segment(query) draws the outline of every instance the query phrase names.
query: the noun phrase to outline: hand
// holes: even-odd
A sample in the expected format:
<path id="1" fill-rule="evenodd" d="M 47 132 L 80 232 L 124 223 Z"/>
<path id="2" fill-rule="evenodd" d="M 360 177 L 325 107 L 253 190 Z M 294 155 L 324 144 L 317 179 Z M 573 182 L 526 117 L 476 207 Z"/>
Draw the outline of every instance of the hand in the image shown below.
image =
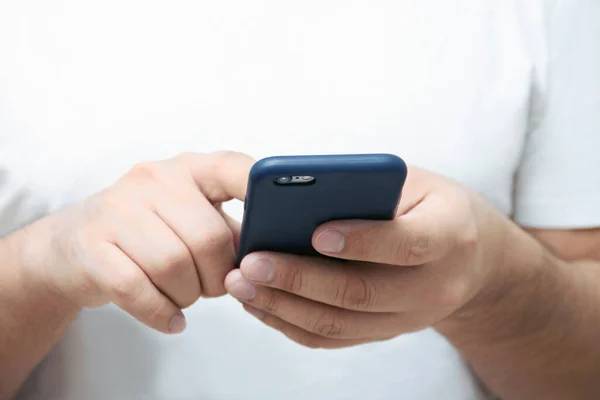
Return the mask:
<path id="1" fill-rule="evenodd" d="M 294 341 L 312 348 L 336 348 L 389 339 L 404 333 L 418 331 L 431 326 L 435 327 L 460 312 L 466 312 L 469 305 L 493 278 L 497 266 L 501 265 L 504 235 L 509 222 L 480 198 L 458 184 L 431 173 L 413 168 L 410 172 L 396 218 L 392 221 L 338 221 L 327 223 L 317 229 L 313 237 L 313 245 L 320 252 L 333 258 L 308 257 L 262 252 L 248 255 L 242 262 L 240 269 L 231 271 L 226 278 L 226 289 L 244 303 L 245 309 L 268 325 L 282 332 Z"/>
<path id="2" fill-rule="evenodd" d="M 234 238 L 237 231 L 237 225 L 221 211 L 220 203 L 234 198 L 243 199 L 249 170 L 254 161 L 248 157 L 234 152 L 208 154 L 184 154 L 166 161 L 139 164 L 110 188 L 82 202 L 37 222 L 26 229 L 28 240 L 23 253 L 29 273 L 42 276 L 50 287 L 80 307 L 97 307 L 112 302 L 145 324 L 165 333 L 176 333 L 185 329 L 185 320 L 181 310 L 191 305 L 201 296 L 214 297 L 225 293 L 223 282 L 226 274 L 233 268 L 235 259 Z"/>

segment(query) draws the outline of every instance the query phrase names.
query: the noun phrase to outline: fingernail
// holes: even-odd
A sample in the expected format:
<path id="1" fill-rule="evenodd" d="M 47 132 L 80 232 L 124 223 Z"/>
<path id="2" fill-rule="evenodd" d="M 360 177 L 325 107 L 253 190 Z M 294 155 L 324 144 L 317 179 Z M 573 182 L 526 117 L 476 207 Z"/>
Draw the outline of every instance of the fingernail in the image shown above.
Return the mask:
<path id="1" fill-rule="evenodd" d="M 186 320 L 184 316 L 179 314 L 176 314 L 171 320 L 169 326 L 169 333 L 175 334 L 183 332 L 183 331 L 186 327 Z"/>
<path id="2" fill-rule="evenodd" d="M 229 290 L 229 293 L 233 296 L 241 300 L 249 301 L 254 299 L 256 296 L 256 290 L 255 286 L 251 283 L 244 280 L 240 280 L 235 283 L 232 286 Z"/>
<path id="3" fill-rule="evenodd" d="M 332 229 L 326 229 L 315 237 L 315 248 L 319 251 L 330 253 L 338 253 L 342 251 L 345 244 L 345 240 L 343 235 L 339 231 Z"/>
<path id="4" fill-rule="evenodd" d="M 247 305 L 245 305 L 244 308 L 247 312 L 253 316 L 258 319 L 263 319 L 265 315 L 264 311 L 258 309 Z"/>
<path id="5" fill-rule="evenodd" d="M 264 283 L 272 281 L 274 277 L 274 267 L 272 263 L 269 259 L 264 258 L 260 258 L 253 261 L 248 264 L 243 264 L 241 268 L 244 275 L 247 279 L 257 282 L 262 282 Z"/>

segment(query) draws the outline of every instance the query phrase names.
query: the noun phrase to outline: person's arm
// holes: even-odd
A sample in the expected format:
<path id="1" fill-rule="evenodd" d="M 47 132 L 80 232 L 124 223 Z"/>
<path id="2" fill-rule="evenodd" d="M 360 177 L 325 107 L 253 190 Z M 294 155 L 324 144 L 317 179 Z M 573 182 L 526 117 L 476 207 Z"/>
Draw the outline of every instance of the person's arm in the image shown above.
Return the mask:
<path id="1" fill-rule="evenodd" d="M 597 399 L 600 395 L 600 266 L 598 256 L 600 230 L 552 232 L 544 230 L 534 232 L 549 248 L 493 208 L 484 200 L 458 185 L 428 172 L 410 168 L 397 218 L 392 221 L 332 221 L 318 228 L 313 237 L 314 248 L 326 255 L 345 260 L 310 258 L 266 252 L 253 253 L 242 260 L 239 270 L 233 270 L 226 278 L 226 288 L 243 303 L 248 312 L 300 344 L 315 348 L 339 348 L 389 339 L 402 334 L 433 327 L 453 343 L 493 393 L 506 400 L 535 399 Z M 600 213 L 589 213 L 588 219 L 594 222 Z M 558 254 L 568 255 L 571 260 L 562 259 Z"/>
<path id="2" fill-rule="evenodd" d="M 495 290 L 481 292 L 482 303 L 472 315 L 448 330 L 448 336 L 475 368 L 484 381 L 504 399 L 600 399 L 600 239 L 600 221 L 600 160 L 598 156 L 600 125 L 600 24 L 600 3 L 591 0 L 549 2 L 544 51 L 545 57 L 538 58 L 532 109 L 540 111 L 533 119 L 516 176 L 514 218 L 528 233 L 515 226 L 505 253 L 501 277 Z"/>
<path id="3" fill-rule="evenodd" d="M 0 399 L 10 398 L 17 390 L 36 365 L 58 341 L 71 321 L 76 317 L 79 307 L 46 284 L 43 277 L 28 273 L 32 270 L 31 265 L 26 265 L 22 254 L 31 252 L 23 248 L 40 240 L 37 235 L 49 235 L 50 232 L 37 231 L 35 236 L 29 236 L 26 229 L 15 232 L 0 240 L 0 385 Z"/>
<path id="4" fill-rule="evenodd" d="M 0 134 L 0 218 L 0 400 L 8 399 L 15 393 L 34 367 L 60 338 L 66 327 L 77 315 L 78 307 L 47 285 L 41 275 L 29 274 L 31 263 L 27 263 L 22 254 L 31 254 L 29 246 L 40 244 L 40 235 L 28 236 L 29 228 L 22 227 L 50 213 L 54 203 L 49 193 L 40 189 L 37 180 L 38 174 L 33 173 L 38 165 L 56 165 L 39 154 L 32 155 L 31 160 L 24 161 L 22 155 L 26 151 L 31 154 L 31 145 L 21 136 L 5 131 Z"/>
<path id="5" fill-rule="evenodd" d="M 102 306 L 112 302 L 148 326 L 165 333 L 179 333 L 185 329 L 185 317 L 181 310 L 193 304 L 201 296 L 212 297 L 224 295 L 224 276 L 235 266 L 234 233 L 238 228 L 229 217 L 225 219 L 219 204 L 234 197 L 242 200 L 245 194 L 247 176 L 253 161 L 250 157 L 235 153 L 225 152 L 210 154 L 184 154 L 170 160 L 136 165 L 116 183 L 100 193 L 0 239 L 0 399 L 4 400 L 14 395 L 35 366 L 61 337 L 66 328 L 82 308 Z"/>
<path id="6" fill-rule="evenodd" d="M 600 230 L 569 231 L 565 230 L 530 230 L 532 237 L 515 226 L 495 290 L 482 291 L 477 299 L 475 308 L 466 308 L 461 315 L 446 321 L 440 329 L 472 365 L 477 373 L 494 393 L 505 399 L 598 399 L 600 393 Z M 534 237 L 549 247 L 545 249 Z"/>
<path id="7" fill-rule="evenodd" d="M 600 262 L 596 248 L 600 247 L 597 230 L 574 232 L 567 229 L 600 228 L 600 112 L 600 24 L 600 3 L 594 0 L 556 1 L 548 14 L 548 43 L 536 47 L 541 58 L 532 69 L 535 80 L 532 109 L 542 114 L 533 116 L 516 176 L 512 222 L 475 194 L 434 174 L 411 167 L 395 221 L 334 221 L 317 228 L 312 243 L 324 255 L 345 260 L 309 258 L 265 252 L 248 255 L 227 277 L 226 286 L 253 316 L 300 344 L 313 348 L 339 348 L 389 339 L 405 333 L 434 327 L 454 343 L 490 388 L 504 400 L 537 399 L 600 399 Z M 525 28 L 533 28 L 538 18 L 524 19 Z M 542 2 L 527 2 L 527 10 L 541 7 Z M 519 226 L 542 229 L 528 233 Z M 535 35 L 534 43 L 543 42 L 540 35 Z"/>
<path id="8" fill-rule="evenodd" d="M 600 262 L 600 229 L 596 228 L 588 229 L 543 229 L 529 228 L 525 227 L 524 230 L 533 236 L 547 248 L 551 252 L 556 256 L 568 262 L 573 262 L 577 263 L 581 260 L 596 261 Z"/>
<path id="9" fill-rule="evenodd" d="M 588 0 L 556 1 L 548 13 L 545 58 L 545 62 L 538 62 L 534 108 L 542 111 L 534 120 L 523 153 L 515 190 L 514 219 L 530 233 L 523 233 L 515 227 L 504 261 L 504 276 L 496 290 L 501 296 L 494 297 L 494 291 L 482 293 L 482 308 L 449 331 L 448 335 L 487 383 L 505 399 L 596 399 L 600 397 L 600 250 L 600 229 L 586 229 L 600 226 L 600 160 L 598 156 L 600 124 L 600 48 L 597 44 L 600 39 L 600 3 Z"/>

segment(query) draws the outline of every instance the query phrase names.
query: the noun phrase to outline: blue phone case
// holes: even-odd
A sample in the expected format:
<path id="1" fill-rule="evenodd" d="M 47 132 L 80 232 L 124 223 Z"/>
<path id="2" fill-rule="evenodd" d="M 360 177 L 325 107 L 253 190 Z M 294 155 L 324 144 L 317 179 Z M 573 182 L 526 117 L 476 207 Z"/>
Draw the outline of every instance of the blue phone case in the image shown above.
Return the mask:
<path id="1" fill-rule="evenodd" d="M 357 154 L 347 155 L 283 156 L 266 158 L 257 162 L 250 171 L 238 257 L 238 264 L 248 254 L 258 251 L 270 251 L 312 256 L 319 255 L 312 246 L 312 235 L 318 226 L 328 221 L 345 219 L 390 220 L 394 218 L 407 174 L 406 164 L 401 158 L 390 154 Z M 314 181 L 298 184 L 277 184 L 278 177 L 313 177 Z"/>

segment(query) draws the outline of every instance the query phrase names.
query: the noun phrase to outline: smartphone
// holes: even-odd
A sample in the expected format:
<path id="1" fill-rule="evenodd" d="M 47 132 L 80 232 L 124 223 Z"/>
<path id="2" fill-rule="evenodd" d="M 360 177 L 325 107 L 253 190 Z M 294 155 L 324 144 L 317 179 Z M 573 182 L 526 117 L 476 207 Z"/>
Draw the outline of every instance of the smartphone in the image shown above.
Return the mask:
<path id="1" fill-rule="evenodd" d="M 256 251 L 269 251 L 314 256 L 321 255 L 312 247 L 312 236 L 317 227 L 328 221 L 353 219 L 370 220 L 390 220 L 394 218 L 407 174 L 406 164 L 400 157 L 390 154 L 353 154 L 349 155 L 319 155 L 270 157 L 258 161 L 250 171 L 238 254 L 238 265 L 245 256 Z"/>

